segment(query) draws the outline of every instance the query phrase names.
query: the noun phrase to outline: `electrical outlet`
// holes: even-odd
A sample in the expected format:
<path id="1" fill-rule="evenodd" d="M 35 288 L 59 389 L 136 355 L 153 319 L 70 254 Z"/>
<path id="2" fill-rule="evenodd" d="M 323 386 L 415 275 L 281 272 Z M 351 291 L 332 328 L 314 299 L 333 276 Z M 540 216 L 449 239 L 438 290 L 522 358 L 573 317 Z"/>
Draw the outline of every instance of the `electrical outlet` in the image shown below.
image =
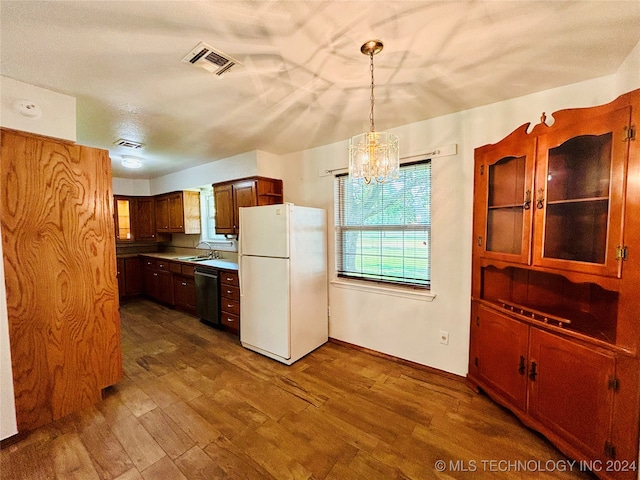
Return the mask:
<path id="1" fill-rule="evenodd" d="M 449 341 L 449 332 L 444 331 L 440 331 L 439 338 L 439 343 L 444 345 L 448 345 Z"/>

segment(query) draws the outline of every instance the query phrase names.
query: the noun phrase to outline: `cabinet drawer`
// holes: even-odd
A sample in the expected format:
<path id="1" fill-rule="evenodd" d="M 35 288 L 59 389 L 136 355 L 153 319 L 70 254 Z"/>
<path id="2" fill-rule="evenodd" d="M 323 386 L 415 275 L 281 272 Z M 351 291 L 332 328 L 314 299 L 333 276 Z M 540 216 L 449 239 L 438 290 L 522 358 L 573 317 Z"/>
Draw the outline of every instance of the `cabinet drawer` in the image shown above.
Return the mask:
<path id="1" fill-rule="evenodd" d="M 172 273 L 175 273 L 180 274 L 181 272 L 181 265 L 178 263 L 171 262 L 169 265 L 169 268 Z"/>
<path id="2" fill-rule="evenodd" d="M 221 270 L 220 273 L 220 282 L 225 285 L 238 286 L 239 286 L 239 282 L 238 273 L 236 272 L 227 271 Z"/>
<path id="3" fill-rule="evenodd" d="M 223 315 L 228 314 L 239 315 L 240 311 L 240 305 L 238 301 L 222 297 L 221 300 L 221 308 Z"/>
<path id="4" fill-rule="evenodd" d="M 181 265 L 181 271 L 182 275 L 190 277 L 194 276 L 195 267 L 192 265 Z"/>
<path id="5" fill-rule="evenodd" d="M 228 314 L 223 312 L 221 319 L 221 325 L 226 329 L 231 331 L 238 332 L 239 330 L 239 317 L 235 315 Z"/>
<path id="6" fill-rule="evenodd" d="M 157 267 L 159 270 L 166 271 L 170 271 L 170 262 L 166 261 L 157 261 Z"/>
<path id="7" fill-rule="evenodd" d="M 231 286 L 229 285 L 223 285 L 225 284 L 221 285 L 221 296 L 223 299 L 229 299 L 239 301 L 240 297 L 240 292 L 238 287 Z"/>
<path id="8" fill-rule="evenodd" d="M 143 266 L 144 268 L 153 269 L 157 269 L 157 264 L 156 260 L 151 259 L 147 258 L 144 258 L 143 261 Z"/>

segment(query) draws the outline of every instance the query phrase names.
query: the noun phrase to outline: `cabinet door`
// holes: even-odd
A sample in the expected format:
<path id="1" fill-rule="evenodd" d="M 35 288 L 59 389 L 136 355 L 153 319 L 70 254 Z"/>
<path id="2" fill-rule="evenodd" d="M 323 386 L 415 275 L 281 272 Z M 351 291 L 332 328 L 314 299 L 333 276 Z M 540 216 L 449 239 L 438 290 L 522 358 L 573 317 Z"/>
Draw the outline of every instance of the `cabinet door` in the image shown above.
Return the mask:
<path id="1" fill-rule="evenodd" d="M 117 262 L 117 278 L 119 297 L 125 296 L 125 284 L 124 280 L 125 272 L 125 264 L 124 259 L 118 257 Z"/>
<path id="2" fill-rule="evenodd" d="M 251 207 L 257 205 L 257 198 L 256 181 L 246 181 L 237 183 L 233 185 L 234 215 L 234 226 L 237 234 L 239 227 L 239 208 L 244 207 Z"/>
<path id="3" fill-rule="evenodd" d="M 174 301 L 175 305 L 187 310 L 195 312 L 195 285 L 193 279 L 177 275 L 173 275 L 174 297 Z"/>
<path id="4" fill-rule="evenodd" d="M 169 207 L 169 197 L 170 196 L 166 195 L 155 197 L 155 214 L 156 228 L 157 232 L 170 232 Z"/>
<path id="5" fill-rule="evenodd" d="M 142 273 L 141 262 L 138 257 L 133 257 L 124 259 L 124 295 L 136 295 L 142 292 Z"/>
<path id="6" fill-rule="evenodd" d="M 630 107 L 607 113 L 540 137 L 538 143 L 534 255 L 534 264 L 543 266 L 594 274 L 619 277 L 621 273 L 622 263 L 616 259 L 616 247 L 622 244 L 622 218 L 624 195 L 625 171 L 628 143 L 624 141 L 624 132 L 630 121 Z"/>
<path id="7" fill-rule="evenodd" d="M 141 241 L 154 241 L 156 238 L 156 231 L 155 214 L 154 201 L 153 197 L 139 197 L 137 200 L 135 226 L 135 232 L 136 240 Z"/>
<path id="8" fill-rule="evenodd" d="M 521 411 L 525 411 L 526 405 L 527 373 L 527 355 L 529 331 L 528 325 L 500 314 L 483 306 L 478 307 L 478 320 L 479 324 L 478 333 L 479 338 L 478 353 L 478 371 L 479 377 L 497 392 L 507 403 Z"/>
<path id="9" fill-rule="evenodd" d="M 174 305 L 173 284 L 172 280 L 172 276 L 170 272 L 162 271 L 157 271 L 158 284 L 157 299 L 161 302 L 170 305 Z"/>
<path id="10" fill-rule="evenodd" d="M 158 271 L 150 268 L 143 268 L 143 293 L 148 296 L 155 299 L 158 297 Z"/>
<path id="11" fill-rule="evenodd" d="M 535 367 L 536 374 L 530 381 L 529 413 L 534 418 L 542 422 L 573 445 L 579 445 L 581 451 L 588 452 L 587 458 L 594 459 L 603 458 L 605 443 L 610 437 L 612 412 L 614 391 L 608 388 L 609 380 L 615 376 L 615 358 L 611 353 L 584 346 L 536 328 L 531 328 L 530 368 Z"/>
<path id="12" fill-rule="evenodd" d="M 530 264 L 530 243 L 532 223 L 531 213 L 535 158 L 535 139 L 522 138 L 522 135 L 517 135 L 487 149 L 476 158 L 475 213 L 477 220 L 475 226 L 477 231 L 476 247 L 480 256 L 525 264 Z"/>
<path id="13" fill-rule="evenodd" d="M 225 184 L 227 185 L 213 186 L 214 194 L 215 216 L 215 229 L 217 234 L 235 234 L 234 221 L 233 189 L 231 184 Z"/>
<path id="14" fill-rule="evenodd" d="M 130 197 L 114 196 L 115 208 L 115 222 L 116 242 L 132 242 L 134 238 L 132 226 L 133 226 L 133 221 L 132 214 L 134 206 L 133 207 L 134 202 Z"/>
<path id="15" fill-rule="evenodd" d="M 184 218 L 183 199 L 181 193 L 177 193 L 169 195 L 169 230 L 173 232 L 184 232 Z"/>

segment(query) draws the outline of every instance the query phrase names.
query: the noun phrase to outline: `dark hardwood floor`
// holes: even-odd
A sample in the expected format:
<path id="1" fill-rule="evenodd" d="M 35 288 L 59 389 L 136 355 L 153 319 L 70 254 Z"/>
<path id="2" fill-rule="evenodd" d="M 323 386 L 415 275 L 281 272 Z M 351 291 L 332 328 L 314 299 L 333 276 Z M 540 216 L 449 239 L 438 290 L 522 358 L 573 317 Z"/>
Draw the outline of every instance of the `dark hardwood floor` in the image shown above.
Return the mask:
<path id="1" fill-rule="evenodd" d="M 542 437 L 522 426 L 510 413 L 469 389 L 462 381 L 385 359 L 339 344 L 329 343 L 289 367 L 242 348 L 237 338 L 203 325 L 195 318 L 145 300 L 135 300 L 121 305 L 125 377 L 120 384 L 106 390 L 103 402 L 41 428 L 0 451 L 1 479 L 224 479 L 350 479 L 510 478 L 561 479 L 592 478 L 573 465 Z"/>

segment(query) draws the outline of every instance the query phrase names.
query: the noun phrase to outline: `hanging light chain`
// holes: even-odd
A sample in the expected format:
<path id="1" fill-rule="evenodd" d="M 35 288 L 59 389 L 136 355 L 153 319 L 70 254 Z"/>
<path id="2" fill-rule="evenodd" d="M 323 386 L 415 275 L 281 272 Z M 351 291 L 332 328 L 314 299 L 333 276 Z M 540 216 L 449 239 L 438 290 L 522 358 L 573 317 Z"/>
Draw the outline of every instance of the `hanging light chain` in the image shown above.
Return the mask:
<path id="1" fill-rule="evenodd" d="M 370 131 L 375 133 L 374 116 L 374 68 L 373 57 L 374 53 L 372 49 L 369 54 L 370 58 L 370 71 L 371 75 L 370 108 Z"/>

